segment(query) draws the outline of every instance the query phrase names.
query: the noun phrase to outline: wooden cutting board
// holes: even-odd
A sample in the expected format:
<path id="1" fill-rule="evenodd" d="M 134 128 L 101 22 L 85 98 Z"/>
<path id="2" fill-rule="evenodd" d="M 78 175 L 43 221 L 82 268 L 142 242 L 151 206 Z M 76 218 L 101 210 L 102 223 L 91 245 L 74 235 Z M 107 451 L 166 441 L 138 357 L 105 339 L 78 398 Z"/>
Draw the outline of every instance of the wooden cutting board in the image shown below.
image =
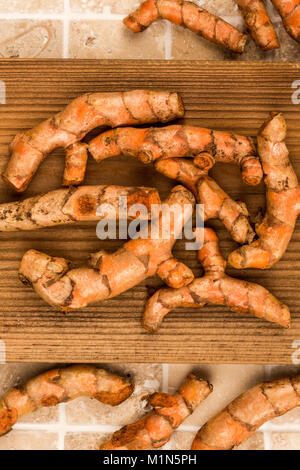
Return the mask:
<path id="1" fill-rule="evenodd" d="M 290 307 L 292 315 L 292 328 L 286 331 L 257 319 L 238 316 L 225 308 L 210 306 L 200 309 L 179 309 L 168 315 L 159 334 L 150 335 L 139 325 L 143 308 L 150 291 L 160 285 L 158 278 L 152 278 L 117 298 L 77 311 L 65 314 L 49 307 L 29 288 L 24 287 L 17 278 L 17 271 L 21 257 L 27 249 L 34 248 L 53 255 L 62 256 L 80 263 L 86 259 L 89 253 L 101 249 L 114 250 L 121 245 L 120 241 L 100 241 L 96 238 L 95 223 L 68 227 L 56 227 L 34 232 L 0 233 L 0 350 L 6 348 L 6 361 L 37 362 L 103 362 L 252 363 L 291 363 L 297 361 L 297 346 L 300 350 L 300 220 L 298 220 L 293 238 L 283 259 L 271 271 L 247 270 L 239 272 L 228 268 L 230 274 L 262 284 Z M 300 178 L 300 110 L 293 82 L 300 79 L 300 64 L 235 62 L 96 61 L 57 60 L 0 60 L 0 79 L 6 84 L 6 104 L 0 104 L 0 160 L 1 172 L 8 158 L 8 145 L 16 132 L 29 128 L 58 111 L 74 97 L 87 92 L 128 90 L 138 88 L 165 89 L 181 92 L 186 108 L 185 123 L 241 133 L 254 137 L 270 111 L 283 111 L 288 123 L 288 145 L 295 168 Z M 163 199 L 174 183 L 133 159 L 123 157 L 105 161 L 99 166 L 90 158 L 86 184 L 157 185 Z M 244 200 L 253 215 L 264 205 L 264 185 L 252 187 L 243 185 L 238 169 L 231 165 L 217 165 L 212 173 L 222 187 L 234 198 Z M 63 151 L 57 151 L 44 162 L 26 193 L 26 197 L 60 187 L 63 168 Z M 194 252 L 184 252 L 184 242 L 177 242 L 175 256 L 187 263 L 198 276 L 201 272 Z M 222 251 L 226 257 L 235 246 L 221 224 L 213 223 L 221 240 Z M 20 198 L 0 181 L 0 201 L 4 202 Z"/>

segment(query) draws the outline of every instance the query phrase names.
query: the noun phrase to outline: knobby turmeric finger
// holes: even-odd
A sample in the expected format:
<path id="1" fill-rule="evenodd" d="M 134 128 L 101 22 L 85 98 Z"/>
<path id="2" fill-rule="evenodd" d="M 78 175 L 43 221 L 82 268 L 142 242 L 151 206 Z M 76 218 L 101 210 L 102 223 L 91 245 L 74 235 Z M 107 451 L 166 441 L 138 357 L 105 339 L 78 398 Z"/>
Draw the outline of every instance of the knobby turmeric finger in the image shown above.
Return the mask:
<path id="1" fill-rule="evenodd" d="M 38 408 L 43 407 L 53 406 L 59 403 L 69 401 L 81 396 L 88 396 L 108 405 L 115 406 L 126 400 L 134 392 L 134 385 L 128 379 L 90 365 L 73 365 L 68 367 L 52 369 L 35 377 L 22 386 L 13 388 L 6 393 L 0 400 L 0 435 L 7 433 L 17 421 L 25 415 L 34 411 Z"/>
<path id="2" fill-rule="evenodd" d="M 139 8 L 123 20 L 124 24 L 134 32 L 137 33 L 144 30 L 155 21 L 159 19 L 166 19 L 174 23 L 185 27 L 204 38 L 229 49 L 234 52 L 241 53 L 243 52 L 247 40 L 247 36 L 225 21 L 193 3 L 188 1 L 174 0 L 146 0 Z"/>
<path id="3" fill-rule="evenodd" d="M 204 221 L 215 218 L 219 218 L 235 241 L 242 244 L 251 242 L 255 235 L 253 230 L 249 222 L 249 216 L 247 208 L 245 204 L 241 202 L 237 202 L 230 198 L 213 179 L 207 176 L 206 172 L 196 167 L 193 163 L 186 159 L 176 158 L 171 159 L 161 159 L 155 162 L 155 169 L 166 176 L 179 181 L 187 186 L 194 194 L 198 203 L 203 205 L 203 217 Z M 206 161 L 211 160 L 206 153 Z M 196 157 L 197 162 L 200 159 Z M 204 160 L 201 160 L 202 165 Z"/>
<path id="4" fill-rule="evenodd" d="M 264 50 L 270 50 L 275 49 L 280 47 L 276 32 L 267 12 L 266 8 L 264 4 L 263 0 L 237 0 L 237 3 L 242 14 L 246 25 L 250 33 L 256 44 Z"/>
<path id="5" fill-rule="evenodd" d="M 26 284 L 30 284 L 38 294 L 48 303 L 64 311 L 84 307 L 91 303 L 114 297 L 138 284 L 147 278 L 156 274 L 160 275 L 167 284 L 175 287 L 185 285 L 193 281 L 193 274 L 191 270 L 181 263 L 175 262 L 171 251 L 185 224 L 192 216 L 194 204 L 194 197 L 187 189 L 181 186 L 175 186 L 162 206 L 160 213 L 157 218 L 151 221 L 151 225 L 143 228 L 139 238 L 130 240 L 114 253 L 110 254 L 102 251 L 91 256 L 90 266 L 85 266 L 75 269 L 70 269 L 68 262 L 62 258 L 54 258 L 34 250 L 29 250 L 22 258 L 19 273 L 20 279 Z"/>
<path id="6" fill-rule="evenodd" d="M 256 432 L 258 428 L 268 421 L 274 418 L 282 415 L 300 405 L 300 376 L 298 376 L 262 383 L 250 389 L 238 397 L 222 411 L 208 421 L 198 432 L 192 444 L 192 450 L 230 450 L 243 442 Z"/>
<path id="7" fill-rule="evenodd" d="M 300 42 L 300 0 L 271 0 L 274 6 L 282 17 L 284 26 L 286 30 L 292 38 L 299 42 Z"/>
<path id="8" fill-rule="evenodd" d="M 65 156 L 65 166 L 63 178 L 63 186 L 79 185 L 84 179 L 86 170 L 88 157 L 87 144 L 79 142 L 77 142 L 66 149 Z"/>
<path id="9" fill-rule="evenodd" d="M 225 274 L 226 263 L 221 254 L 219 249 L 217 236 L 213 230 L 209 228 L 204 228 L 204 244 L 198 253 L 199 261 L 202 263 L 205 273 L 203 277 L 197 278 L 187 286 L 179 289 L 161 288 L 147 302 L 142 322 L 143 326 L 150 332 L 156 332 L 159 328 L 165 316 L 172 310 L 178 307 L 202 307 L 206 304 L 222 305 L 226 306 L 232 311 L 244 315 L 251 315 L 277 324 L 288 329 L 290 322 L 290 313 L 288 307 L 277 300 L 271 293 L 261 286 L 257 284 L 233 278 Z"/>
<path id="10" fill-rule="evenodd" d="M 200 403 L 212 392 L 212 386 L 206 381 L 191 373 L 187 378 L 176 394 L 172 395 L 165 393 L 155 393 L 148 398 L 148 403 L 152 406 L 153 410 L 144 417 L 136 422 L 126 426 L 115 432 L 109 441 L 100 446 L 100 450 L 152 450 L 163 446 L 168 442 L 174 430 L 180 426 L 182 422 L 192 414 Z"/>
<path id="11" fill-rule="evenodd" d="M 296 221 L 300 211 L 300 189 L 297 177 L 289 160 L 288 151 L 284 141 L 286 136 L 286 124 L 282 115 L 278 113 L 272 113 L 270 118 L 263 126 L 258 135 L 258 150 L 262 163 L 265 176 L 267 209 L 263 221 L 255 227 L 259 238 L 249 245 L 241 247 L 229 255 L 228 262 L 236 269 L 252 268 L 267 269 L 271 267 L 282 257 L 286 250 L 293 233 Z"/>
<path id="12" fill-rule="evenodd" d="M 158 122 L 166 122 L 183 116 L 185 110 L 179 94 L 162 91 L 156 91 L 134 90 L 136 91 L 86 94 L 75 99 L 62 111 L 31 129 L 16 135 L 11 145 L 11 157 L 2 175 L 3 179 L 20 193 L 26 189 L 39 166 L 46 156 L 56 148 L 63 147 L 67 152 L 67 165 L 63 181 L 67 184 L 80 184 L 84 175 L 87 155 L 83 145 L 78 146 L 78 142 L 93 129 L 100 126 L 116 127 L 122 125 L 134 125 Z"/>
<path id="13" fill-rule="evenodd" d="M 60 189 L 52 191 L 20 201 L 0 204 L 0 231 L 34 230 L 46 227 L 65 224 L 72 224 L 78 221 L 96 221 L 105 218 L 117 219 L 125 217 L 122 207 L 120 211 L 121 198 L 126 198 L 128 212 L 136 204 L 143 204 L 147 210 L 147 217 L 150 218 L 151 208 L 152 204 L 160 204 L 160 196 L 155 188 L 138 187 L 106 186 L 100 185 L 98 186 L 83 186 L 76 188 Z M 144 214 L 135 214 L 144 219 Z"/>
<path id="14" fill-rule="evenodd" d="M 193 126 L 177 125 L 171 125 L 161 128 L 136 129 L 131 127 L 114 129 L 101 134 L 89 143 L 89 150 L 94 159 L 98 162 L 110 157 L 115 157 L 122 154 L 135 157 L 144 163 L 152 163 L 161 158 L 194 157 L 207 153 L 211 155 L 215 162 L 234 163 L 240 166 L 244 183 L 251 185 L 257 185 L 261 181 L 263 174 L 259 158 L 257 157 L 255 148 L 250 138 L 222 131 L 217 131 Z"/>

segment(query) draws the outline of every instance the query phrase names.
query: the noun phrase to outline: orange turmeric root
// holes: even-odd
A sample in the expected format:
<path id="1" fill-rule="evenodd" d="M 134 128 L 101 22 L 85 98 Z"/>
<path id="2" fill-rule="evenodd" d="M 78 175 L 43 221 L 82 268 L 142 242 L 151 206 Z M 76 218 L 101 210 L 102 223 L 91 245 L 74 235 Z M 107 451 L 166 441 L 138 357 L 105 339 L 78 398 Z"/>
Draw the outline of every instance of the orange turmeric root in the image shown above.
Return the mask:
<path id="1" fill-rule="evenodd" d="M 88 157 L 87 144 L 79 142 L 76 143 L 66 148 L 65 153 L 65 166 L 63 178 L 63 186 L 79 185 L 84 179 L 85 175 Z"/>
<path id="2" fill-rule="evenodd" d="M 59 403 L 69 401 L 81 396 L 87 396 L 94 398 L 103 403 L 115 406 L 126 400 L 134 392 L 134 386 L 128 379 L 108 372 L 93 366 L 87 365 L 72 365 L 72 366 L 50 370 L 30 380 L 24 386 L 12 388 L 0 399 L 0 435 L 7 433 L 17 421 L 25 415 L 34 411 L 38 408 L 53 406 Z"/>
<path id="3" fill-rule="evenodd" d="M 101 134 L 89 143 L 89 150 L 94 159 L 98 162 L 110 157 L 118 156 L 122 154 L 135 157 L 144 163 L 152 163 L 161 158 L 186 157 L 197 157 L 199 162 L 199 155 L 209 153 L 213 158 L 210 167 L 214 162 L 233 163 L 240 165 L 244 182 L 250 185 L 258 185 L 263 175 L 261 165 L 253 144 L 250 138 L 226 132 L 184 125 L 171 125 L 166 127 L 142 129 L 130 128 L 120 128 L 108 131 Z M 206 165 L 206 156 L 204 160 Z"/>
<path id="4" fill-rule="evenodd" d="M 64 110 L 33 128 L 21 134 L 17 134 L 11 145 L 12 155 L 2 175 L 3 179 L 17 191 L 21 192 L 25 190 L 41 163 L 48 154 L 58 147 L 63 147 L 67 152 L 67 163 L 63 181 L 66 185 L 79 184 L 83 179 L 85 171 L 87 155 L 83 144 L 77 144 L 89 132 L 96 127 L 103 126 L 115 127 L 122 125 L 134 125 L 157 122 L 166 122 L 178 117 L 183 117 L 184 109 L 180 96 L 176 93 L 161 91 L 152 91 L 136 90 L 127 92 L 85 94 L 72 101 Z"/>
<path id="5" fill-rule="evenodd" d="M 124 187 L 110 185 L 112 186 L 83 186 L 76 188 L 61 189 L 52 191 L 45 194 L 36 196 L 20 201 L 0 204 L 0 231 L 34 230 L 46 227 L 65 224 L 72 224 L 77 221 L 96 221 L 105 218 L 119 218 L 119 207 L 120 197 L 126 197 L 128 211 L 134 204 L 142 204 L 147 208 L 149 217 L 152 204 L 160 204 L 160 198 L 156 189 L 143 187 Z M 103 209 L 102 213 L 96 211 L 101 204 Z M 142 218 L 143 214 L 137 214 Z"/>
<path id="6" fill-rule="evenodd" d="M 204 212 L 203 217 L 205 222 L 210 219 L 217 218 L 222 222 L 235 241 L 242 244 L 247 243 L 251 243 L 255 235 L 248 219 L 249 214 L 246 205 L 242 202 L 237 202 L 231 199 L 219 186 L 213 179 L 207 176 L 206 172 L 198 168 L 189 160 L 177 158 L 171 159 L 161 159 L 155 162 L 155 169 L 166 176 L 179 181 L 187 186 L 194 194 L 198 203 L 203 204 Z M 205 156 L 206 165 L 204 162 L 204 157 L 201 157 L 201 161 L 199 164 L 199 157 L 195 158 L 196 163 L 202 167 L 209 168 L 209 163 L 213 158 L 207 154 Z"/>
<path id="7" fill-rule="evenodd" d="M 204 276 L 195 280 L 187 286 L 179 289 L 161 288 L 147 302 L 142 322 L 143 326 L 150 332 L 156 332 L 160 327 L 165 316 L 173 309 L 179 307 L 202 307 L 208 303 L 216 305 L 224 305 L 234 312 L 244 315 L 252 315 L 277 324 L 288 329 L 290 322 L 290 313 L 288 307 L 277 300 L 273 295 L 260 285 L 230 277 L 225 274 L 226 263 L 221 254 L 219 249 L 217 236 L 213 230 L 209 228 L 204 228 L 204 244 L 198 253 L 199 260 L 202 264 L 205 272 Z"/>
<path id="8" fill-rule="evenodd" d="M 286 30 L 292 38 L 299 42 L 300 42 L 300 0 L 271 0 L 274 6 L 282 17 L 284 26 Z"/>
<path id="9" fill-rule="evenodd" d="M 173 258 L 171 250 L 177 239 L 181 234 L 184 225 L 192 215 L 194 203 L 193 195 L 182 186 L 175 186 L 164 204 L 157 220 L 157 235 L 150 239 L 147 227 L 142 230 L 147 230 L 139 239 L 133 239 L 126 243 L 112 255 L 102 251 L 91 256 L 90 267 L 86 266 L 71 270 L 67 261 L 62 258 L 54 258 L 34 250 L 30 250 L 24 255 L 20 265 L 19 276 L 23 283 L 32 285 L 34 289 L 46 302 L 64 311 L 81 308 L 91 303 L 114 297 L 138 284 L 152 275 L 157 274 L 170 286 L 175 287 L 186 285 L 192 281 L 194 276 L 190 269 Z M 167 227 L 168 233 L 164 227 L 167 214 L 170 214 L 170 226 Z M 152 230 L 155 222 L 152 221 L 151 230 Z"/>
<path id="10" fill-rule="evenodd" d="M 144 30 L 155 21 L 159 19 L 166 19 L 176 24 L 181 25 L 187 28 L 206 39 L 223 46 L 234 52 L 241 53 L 243 52 L 247 40 L 247 36 L 228 23 L 204 9 L 191 2 L 178 0 L 146 0 L 138 9 L 123 20 L 124 24 L 134 32 L 137 33 Z"/>
<path id="11" fill-rule="evenodd" d="M 264 50 L 270 50 L 275 49 L 280 47 L 278 39 L 275 30 L 267 12 L 266 8 L 264 4 L 263 0 L 237 0 L 237 3 L 242 14 L 247 27 L 250 33 L 256 44 Z"/>
<path id="12" fill-rule="evenodd" d="M 262 223 L 255 228 L 259 239 L 249 245 L 241 247 L 229 255 L 228 262 L 236 269 L 252 268 L 267 269 L 273 266 L 284 254 L 293 233 L 297 217 L 300 212 L 300 189 L 297 177 L 289 160 L 287 148 L 284 141 L 286 136 L 286 124 L 282 115 L 278 113 L 272 113 L 270 118 L 263 126 L 258 135 L 258 149 L 261 159 L 265 176 L 267 207 L 266 213 Z"/>
<path id="13" fill-rule="evenodd" d="M 175 395 L 170 395 L 166 393 L 155 393 L 148 398 L 148 404 L 153 407 L 153 411 L 135 423 L 126 426 L 114 433 L 110 440 L 101 446 L 99 450 L 152 450 L 163 446 L 168 442 L 174 430 L 180 426 L 183 421 L 193 413 L 196 408 L 212 391 L 212 386 L 206 381 L 199 378 L 191 373 Z"/>
<path id="14" fill-rule="evenodd" d="M 258 428 L 268 421 L 274 418 L 282 415 L 300 405 L 300 375 L 297 376 L 260 384 L 250 389 L 238 397 L 222 411 L 212 418 L 200 429 L 195 438 L 192 445 L 192 450 L 230 450 L 234 447 L 239 445 L 256 432 Z"/>

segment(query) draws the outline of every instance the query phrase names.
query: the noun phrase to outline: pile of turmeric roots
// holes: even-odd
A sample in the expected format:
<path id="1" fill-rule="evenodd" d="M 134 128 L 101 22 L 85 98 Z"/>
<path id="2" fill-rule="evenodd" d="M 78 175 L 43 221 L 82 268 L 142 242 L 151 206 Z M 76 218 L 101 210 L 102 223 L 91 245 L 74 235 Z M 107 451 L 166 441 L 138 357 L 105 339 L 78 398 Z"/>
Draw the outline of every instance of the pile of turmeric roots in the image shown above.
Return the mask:
<path id="1" fill-rule="evenodd" d="M 168 285 L 160 289 L 148 300 L 141 323 L 150 332 L 157 332 L 167 312 L 177 307 L 201 307 L 207 304 L 224 305 L 234 312 L 257 317 L 287 328 L 290 324 L 290 310 L 262 286 L 226 275 L 226 262 L 220 253 L 217 236 L 211 228 L 196 228 L 204 232 L 204 243 L 197 253 L 205 274 L 196 280 L 190 268 L 173 257 L 172 249 L 186 222 L 191 218 L 196 202 L 204 205 L 204 220 L 219 219 L 240 247 L 228 256 L 229 265 L 237 269 L 253 268 L 270 269 L 283 255 L 291 238 L 300 208 L 300 188 L 285 145 L 286 125 L 283 114 L 273 112 L 258 132 L 257 149 L 251 139 L 245 136 L 186 125 L 169 125 L 165 127 L 118 127 L 168 121 L 184 116 L 184 107 L 179 94 L 162 91 L 135 90 L 128 92 L 86 94 L 71 102 L 64 110 L 33 128 L 17 135 L 11 145 L 11 156 L 2 178 L 20 193 L 26 189 L 39 165 L 51 151 L 61 146 L 67 151 L 63 184 L 67 187 L 20 201 L 0 205 L 0 231 L 33 230 L 60 224 L 68 224 L 118 215 L 118 197 L 126 196 L 128 205 L 143 203 L 149 214 L 152 204 L 161 204 L 156 188 L 109 186 L 75 186 L 83 181 L 89 152 L 97 162 L 123 154 L 137 158 L 144 163 L 150 163 L 160 173 L 181 183 L 172 189 L 155 221 L 159 236 L 151 237 L 151 232 L 145 225 L 138 239 L 131 239 L 115 252 L 110 254 L 102 250 L 92 255 L 85 266 L 72 268 L 66 259 L 53 257 L 32 249 L 24 254 L 19 271 L 20 279 L 35 290 L 47 303 L 63 311 L 85 307 L 89 304 L 114 297 L 156 274 Z M 257 185 L 264 176 L 267 206 L 265 216 L 253 228 L 245 203 L 234 201 L 207 173 L 216 162 L 233 163 L 240 167 L 243 180 L 247 185 Z M 88 132 L 99 126 L 113 127 L 87 143 L 82 140 Z M 169 237 L 163 233 L 162 220 L 171 205 L 173 209 Z M 99 204 L 108 204 L 112 210 L 100 215 L 97 210 Z"/>
<path id="2" fill-rule="evenodd" d="M 53 406 L 83 396 L 88 396 L 108 405 L 116 406 L 129 398 L 134 391 L 134 384 L 128 379 L 90 365 L 74 365 L 48 371 L 30 380 L 26 384 L 9 390 L 0 400 L 0 436 L 10 431 L 12 427 L 19 419 L 41 407 Z M 291 410 L 300 405 L 300 375 L 259 384 L 240 395 L 223 410 L 209 420 L 197 433 L 192 444 L 192 450 L 229 450 L 247 440 L 262 424 Z M 168 442 L 174 430 L 180 426 L 210 394 L 213 390 L 213 385 L 191 372 L 174 395 L 158 392 L 148 397 L 148 406 L 152 408 L 147 414 L 136 422 L 128 425 L 115 432 L 109 440 L 100 446 L 100 450 L 148 450 L 160 448 Z"/>
<path id="3" fill-rule="evenodd" d="M 140 5 L 138 9 L 124 19 L 124 24 L 136 34 L 144 30 L 154 22 L 159 19 L 166 19 L 177 25 L 185 27 L 208 40 L 225 47 L 235 53 L 243 53 L 247 40 L 247 36 L 230 24 L 194 3 L 188 1 L 176 0 L 147 0 Z M 256 44 L 264 51 L 273 50 L 280 47 L 279 41 L 275 30 L 269 16 L 263 0 L 235 0 L 242 14 L 246 27 Z M 272 3 L 282 18 L 285 29 L 292 38 L 300 43 L 300 5 L 299 0 L 272 0 Z"/>

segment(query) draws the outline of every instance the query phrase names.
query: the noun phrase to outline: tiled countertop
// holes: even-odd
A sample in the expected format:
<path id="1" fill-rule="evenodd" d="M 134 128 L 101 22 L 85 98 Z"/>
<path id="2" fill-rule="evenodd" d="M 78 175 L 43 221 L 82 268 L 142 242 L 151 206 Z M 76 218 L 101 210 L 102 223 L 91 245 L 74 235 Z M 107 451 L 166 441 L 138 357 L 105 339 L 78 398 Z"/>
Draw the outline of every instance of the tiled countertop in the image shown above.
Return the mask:
<path id="1" fill-rule="evenodd" d="M 0 450 L 15 449 L 96 449 L 113 432 L 122 426 L 133 422 L 144 414 L 146 402 L 143 398 L 157 390 L 173 393 L 192 369 L 214 384 L 214 391 L 183 424 L 174 434 L 164 449 L 188 450 L 196 432 L 208 419 L 222 409 L 239 394 L 261 381 L 280 377 L 297 372 L 297 367 L 246 365 L 198 365 L 117 364 L 103 366 L 113 371 L 131 374 L 136 387 L 134 394 L 127 401 L 115 408 L 87 398 L 79 398 L 66 404 L 61 404 L 57 407 L 40 409 L 18 422 L 12 431 L 0 438 Z M 238 448 L 242 450 L 279 450 L 283 449 L 300 450 L 300 409 L 298 408 L 266 424 L 254 435 Z M 53 364 L 12 364 L 0 366 L 0 389 L 3 394 L 10 388 L 55 365 Z"/>
<path id="2" fill-rule="evenodd" d="M 236 56 L 182 28 L 163 21 L 155 23 L 141 35 L 135 35 L 124 27 L 121 20 L 141 2 L 137 0 L 29 0 L 0 0 L 0 19 L 1 23 L 0 40 L 0 56 L 25 58 L 30 57 L 109 59 L 179 59 L 277 60 L 300 60 L 300 49 L 298 44 L 290 38 L 283 28 L 279 15 L 275 13 L 268 0 L 268 7 L 281 41 L 281 49 L 267 53 L 261 52 L 250 39 L 242 56 Z M 241 29 L 243 25 L 240 13 L 234 0 L 196 0 L 195 3 L 207 8 Z"/>
<path id="3" fill-rule="evenodd" d="M 0 57 L 23 57 L 122 59 L 157 59 L 280 60 L 291 61 L 300 60 L 300 47 L 286 33 L 277 15 L 268 2 L 269 8 L 282 44 L 280 51 L 265 53 L 258 50 L 250 39 L 244 55 L 237 57 L 181 28 L 164 21 L 155 24 L 142 34 L 135 36 L 123 26 L 121 19 L 141 2 L 134 0 L 15 0 L 0 0 Z M 122 425 L 130 423 L 143 414 L 145 402 L 140 399 L 156 390 L 173 392 L 189 371 L 196 367 L 187 365 L 120 364 L 106 367 L 131 373 L 137 386 L 134 396 L 115 410 L 94 400 L 80 398 L 68 404 L 63 404 L 58 407 L 40 410 L 20 421 L 11 432 L 0 439 L 0 449 L 96 449 L 105 437 Z M 259 381 L 297 372 L 297 367 L 246 365 L 202 365 L 197 368 L 214 386 L 214 392 L 184 424 L 174 435 L 165 448 L 188 449 L 196 431 L 207 419 L 218 411 L 236 396 Z M 267 424 L 241 447 L 241 449 L 300 449 L 300 408 Z M 15 385 L 54 365 L 50 364 L 10 364 L 0 366 L 0 395 Z M 201 0 L 196 3 L 207 8 L 242 29 L 241 17 L 234 0 Z"/>

